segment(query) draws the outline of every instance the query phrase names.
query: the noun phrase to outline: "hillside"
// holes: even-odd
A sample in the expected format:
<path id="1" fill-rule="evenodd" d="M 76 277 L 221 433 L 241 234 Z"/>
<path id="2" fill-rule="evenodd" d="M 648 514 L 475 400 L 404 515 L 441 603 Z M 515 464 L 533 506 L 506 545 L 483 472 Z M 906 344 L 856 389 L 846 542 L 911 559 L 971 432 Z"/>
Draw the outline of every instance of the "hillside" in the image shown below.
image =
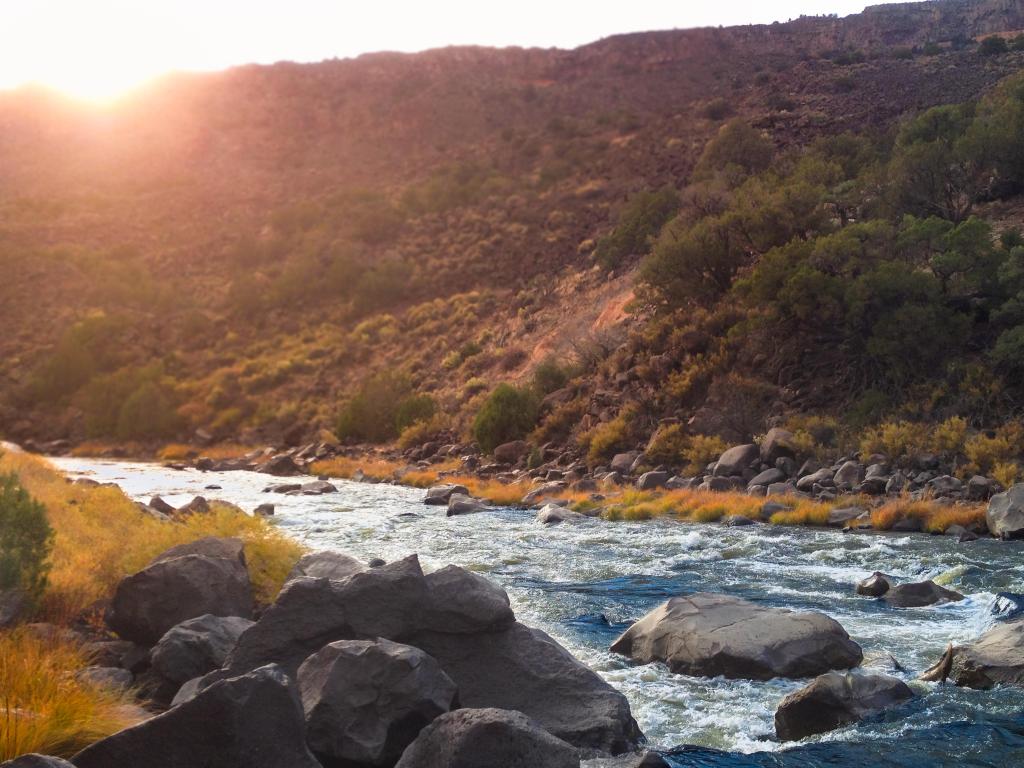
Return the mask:
<path id="1" fill-rule="evenodd" d="M 741 179 L 710 182 L 698 163 L 725 126 L 749 126 L 769 144 L 774 161 L 756 169 L 764 190 L 793 176 L 794 159 L 817 141 L 854 133 L 872 145 L 856 163 L 835 143 L 823 161 L 844 166 L 827 191 L 852 197 L 850 224 L 871 215 L 895 221 L 913 205 L 877 213 L 877 182 L 902 156 L 893 149 L 910 118 L 938 105 L 967 103 L 985 96 L 1024 65 L 1016 34 L 1024 28 L 1024 1 L 943 1 L 874 7 L 849 18 L 804 18 L 778 25 L 645 33 L 614 37 L 571 51 L 455 48 L 410 55 L 378 54 L 306 65 L 248 66 L 214 74 L 168 76 L 111 107 L 91 107 L 34 89 L 0 95 L 0 371 L 0 433 L 18 439 L 164 442 L 189 438 L 198 428 L 220 439 L 298 443 L 338 426 L 338 414 L 360 388 L 423 397 L 420 437 L 463 437 L 489 391 L 501 382 L 529 382 L 538 368 L 551 374 L 543 413 L 553 413 L 534 438 L 590 448 L 599 425 L 631 423 L 615 442 L 641 445 L 665 417 L 688 423 L 690 434 L 733 438 L 782 418 L 858 416 L 859 429 L 873 417 L 940 419 L 963 414 L 975 428 L 994 428 L 1018 413 L 1012 365 L 998 397 L 982 405 L 959 398 L 967 374 L 943 379 L 946 389 L 925 409 L 920 379 L 876 376 L 877 359 L 860 371 L 839 364 L 854 354 L 846 341 L 804 338 L 775 315 L 768 325 L 730 287 L 789 239 L 746 248 L 724 291 L 710 299 L 651 293 L 650 264 L 659 229 L 717 183 L 712 209 L 756 192 Z M 969 211 L 983 213 L 994 236 L 1022 225 L 1016 186 L 972 188 Z M 682 191 L 682 204 L 664 197 L 664 215 L 610 258 L 607 238 L 643 200 L 661 190 Z M 991 365 L 986 351 L 998 334 L 986 309 L 955 355 L 964 367 Z M 742 407 L 722 401 L 740 377 L 746 390 Z M 805 240 L 833 229 L 820 222 L 791 233 Z M 721 413 L 751 410 L 743 424 L 726 424 Z M 945 296 L 946 305 L 979 300 L 975 293 Z M 991 35 L 1006 37 L 1006 50 L 983 43 Z M 726 351 L 708 342 L 742 337 Z M 759 306 L 772 305 L 766 280 Z"/>

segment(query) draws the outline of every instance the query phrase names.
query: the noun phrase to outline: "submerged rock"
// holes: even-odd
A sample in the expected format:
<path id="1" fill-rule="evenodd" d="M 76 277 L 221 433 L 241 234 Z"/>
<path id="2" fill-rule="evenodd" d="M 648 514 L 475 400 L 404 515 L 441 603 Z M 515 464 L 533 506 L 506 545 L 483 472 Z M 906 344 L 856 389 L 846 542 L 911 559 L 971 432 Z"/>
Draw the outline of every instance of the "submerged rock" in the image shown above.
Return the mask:
<path id="1" fill-rule="evenodd" d="M 482 500 L 471 497 L 464 494 L 456 493 L 449 498 L 447 512 L 447 517 L 477 513 L 486 509 L 486 504 Z"/>
<path id="2" fill-rule="evenodd" d="M 855 591 L 858 595 L 873 597 L 879 597 L 890 591 L 891 585 L 888 577 L 880 572 L 876 571 L 870 576 L 860 581 L 856 584 Z"/>
<path id="3" fill-rule="evenodd" d="M 432 486 L 427 490 L 424 501 L 425 505 L 430 505 L 447 506 L 452 495 L 459 494 L 469 496 L 469 489 L 462 485 L 450 484 Z"/>
<path id="4" fill-rule="evenodd" d="M 490 708 L 480 709 L 462 709 L 440 716 L 424 729 L 404 753 L 395 768 L 579 768 L 580 762 L 577 752 L 573 747 L 547 732 L 521 712 Z"/>
<path id="5" fill-rule="evenodd" d="M 718 676 L 762 680 L 778 677 L 797 678 L 820 674 L 833 669 L 847 669 L 860 663 L 864 654 L 838 622 L 821 613 L 792 611 L 761 606 L 733 596 L 709 593 L 698 593 L 687 596 L 672 598 L 634 624 L 612 644 L 611 650 L 643 663 L 662 661 L 677 673 L 710 677 Z"/>
<path id="6" fill-rule="evenodd" d="M 857 721 L 869 714 L 895 705 L 914 697 L 913 691 L 899 678 L 881 674 L 829 672 L 818 677 L 806 686 L 784 697 L 775 714 L 775 727 L 778 738 L 785 741 L 796 740 L 811 735 L 826 732 Z"/>
<path id="7" fill-rule="evenodd" d="M 956 685 L 982 689 L 987 689 L 999 684 L 1024 686 L 1024 619 L 998 624 L 984 633 L 977 641 L 961 646 L 949 646 L 941 659 L 920 677 L 924 680 L 940 682 L 948 678 L 952 680 Z"/>
<path id="8" fill-rule="evenodd" d="M 964 596 L 957 592 L 946 589 L 936 584 L 931 579 L 923 582 L 910 583 L 898 585 L 886 591 L 883 597 L 886 603 L 894 607 L 921 607 L 963 600 Z"/>

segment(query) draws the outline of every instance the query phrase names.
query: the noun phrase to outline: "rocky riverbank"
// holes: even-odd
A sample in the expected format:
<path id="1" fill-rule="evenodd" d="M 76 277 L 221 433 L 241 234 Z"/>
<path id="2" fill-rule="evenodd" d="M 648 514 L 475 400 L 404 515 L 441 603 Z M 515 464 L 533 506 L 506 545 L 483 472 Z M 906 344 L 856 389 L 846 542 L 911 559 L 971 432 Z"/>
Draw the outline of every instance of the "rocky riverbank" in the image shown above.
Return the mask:
<path id="1" fill-rule="evenodd" d="M 589 467 L 578 455 L 548 446 L 534 447 L 523 441 L 498 446 L 490 456 L 481 455 L 471 444 L 427 445 L 404 452 L 370 453 L 322 442 L 286 449 L 267 448 L 215 459 L 198 448 L 168 466 L 212 472 L 250 470 L 287 478 L 313 474 L 320 480 L 268 485 L 269 494 L 314 495 L 335 491 L 331 477 L 438 488 L 446 503 L 453 488 L 458 495 L 452 514 L 477 511 L 488 503 L 540 508 L 552 504 L 592 516 L 636 518 L 661 514 L 738 525 L 754 522 L 797 523 L 837 527 L 852 531 L 890 530 L 902 533 L 945 533 L 966 542 L 983 535 L 1006 539 L 1024 536 L 1024 488 L 1005 489 L 995 478 L 981 475 L 961 477 L 958 468 L 933 454 L 918 454 L 895 461 L 882 454 L 841 456 L 833 460 L 801 459 L 791 432 L 772 428 L 758 444 L 737 445 L 726 450 L 700 473 L 687 475 L 676 468 L 652 464 L 642 451 L 617 454 L 607 466 Z M 560 523 L 569 513 L 547 511 L 545 519 Z M 271 513 L 271 503 L 261 511 Z"/>

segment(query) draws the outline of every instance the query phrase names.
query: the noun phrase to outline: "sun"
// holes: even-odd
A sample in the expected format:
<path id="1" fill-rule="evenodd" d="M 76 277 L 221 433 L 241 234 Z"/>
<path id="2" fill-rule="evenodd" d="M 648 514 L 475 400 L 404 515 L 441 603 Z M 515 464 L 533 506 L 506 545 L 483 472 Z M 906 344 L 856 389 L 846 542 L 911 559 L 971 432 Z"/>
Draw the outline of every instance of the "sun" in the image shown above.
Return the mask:
<path id="1" fill-rule="evenodd" d="M 127 71 L 123 68 L 109 66 L 85 66 L 77 69 L 51 73 L 38 78 L 38 84 L 51 88 L 72 99 L 101 105 L 113 103 L 120 100 L 160 73 L 140 72 L 137 68 Z"/>

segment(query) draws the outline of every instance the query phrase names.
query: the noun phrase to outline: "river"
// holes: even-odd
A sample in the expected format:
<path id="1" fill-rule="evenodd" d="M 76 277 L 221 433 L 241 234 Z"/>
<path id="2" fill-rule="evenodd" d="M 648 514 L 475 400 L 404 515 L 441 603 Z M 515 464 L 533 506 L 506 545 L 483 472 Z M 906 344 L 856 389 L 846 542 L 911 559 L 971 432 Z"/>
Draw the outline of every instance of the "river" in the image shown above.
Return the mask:
<path id="1" fill-rule="evenodd" d="M 802 685 L 799 681 L 750 682 L 673 675 L 662 664 L 636 665 L 608 652 L 609 643 L 631 623 L 669 596 L 696 591 L 725 592 L 772 606 L 820 610 L 837 619 L 870 657 L 891 654 L 905 670 L 895 673 L 910 681 L 939 658 L 947 643 L 972 640 L 995 620 L 993 605 L 997 592 L 1024 592 L 1024 545 L 986 540 L 960 544 L 948 536 L 848 534 L 832 531 L 764 526 L 728 527 L 670 521 L 618 522 L 595 520 L 544 528 L 526 511 L 498 507 L 478 514 L 447 519 L 444 508 L 423 506 L 423 491 L 390 485 L 334 481 L 340 492 L 323 496 L 264 495 L 262 488 L 281 479 L 249 472 L 204 473 L 174 470 L 151 464 L 61 457 L 52 461 L 70 475 L 117 483 L 129 496 L 144 501 L 157 494 L 176 506 L 198 495 L 227 500 L 249 511 L 265 501 L 277 504 L 276 525 L 312 548 L 335 549 L 364 560 L 377 556 L 389 561 L 416 552 L 427 571 L 453 563 L 489 576 L 506 588 L 519 620 L 547 631 L 628 697 L 634 715 L 649 740 L 677 766 L 915 766 L 1024 766 L 1024 689 L 1001 688 L 985 692 L 915 682 L 919 698 L 898 710 L 793 746 L 774 741 L 773 714 L 779 699 Z M 963 602 L 920 609 L 894 609 L 854 594 L 853 583 L 876 569 L 912 581 L 930 577 L 967 595 Z"/>

